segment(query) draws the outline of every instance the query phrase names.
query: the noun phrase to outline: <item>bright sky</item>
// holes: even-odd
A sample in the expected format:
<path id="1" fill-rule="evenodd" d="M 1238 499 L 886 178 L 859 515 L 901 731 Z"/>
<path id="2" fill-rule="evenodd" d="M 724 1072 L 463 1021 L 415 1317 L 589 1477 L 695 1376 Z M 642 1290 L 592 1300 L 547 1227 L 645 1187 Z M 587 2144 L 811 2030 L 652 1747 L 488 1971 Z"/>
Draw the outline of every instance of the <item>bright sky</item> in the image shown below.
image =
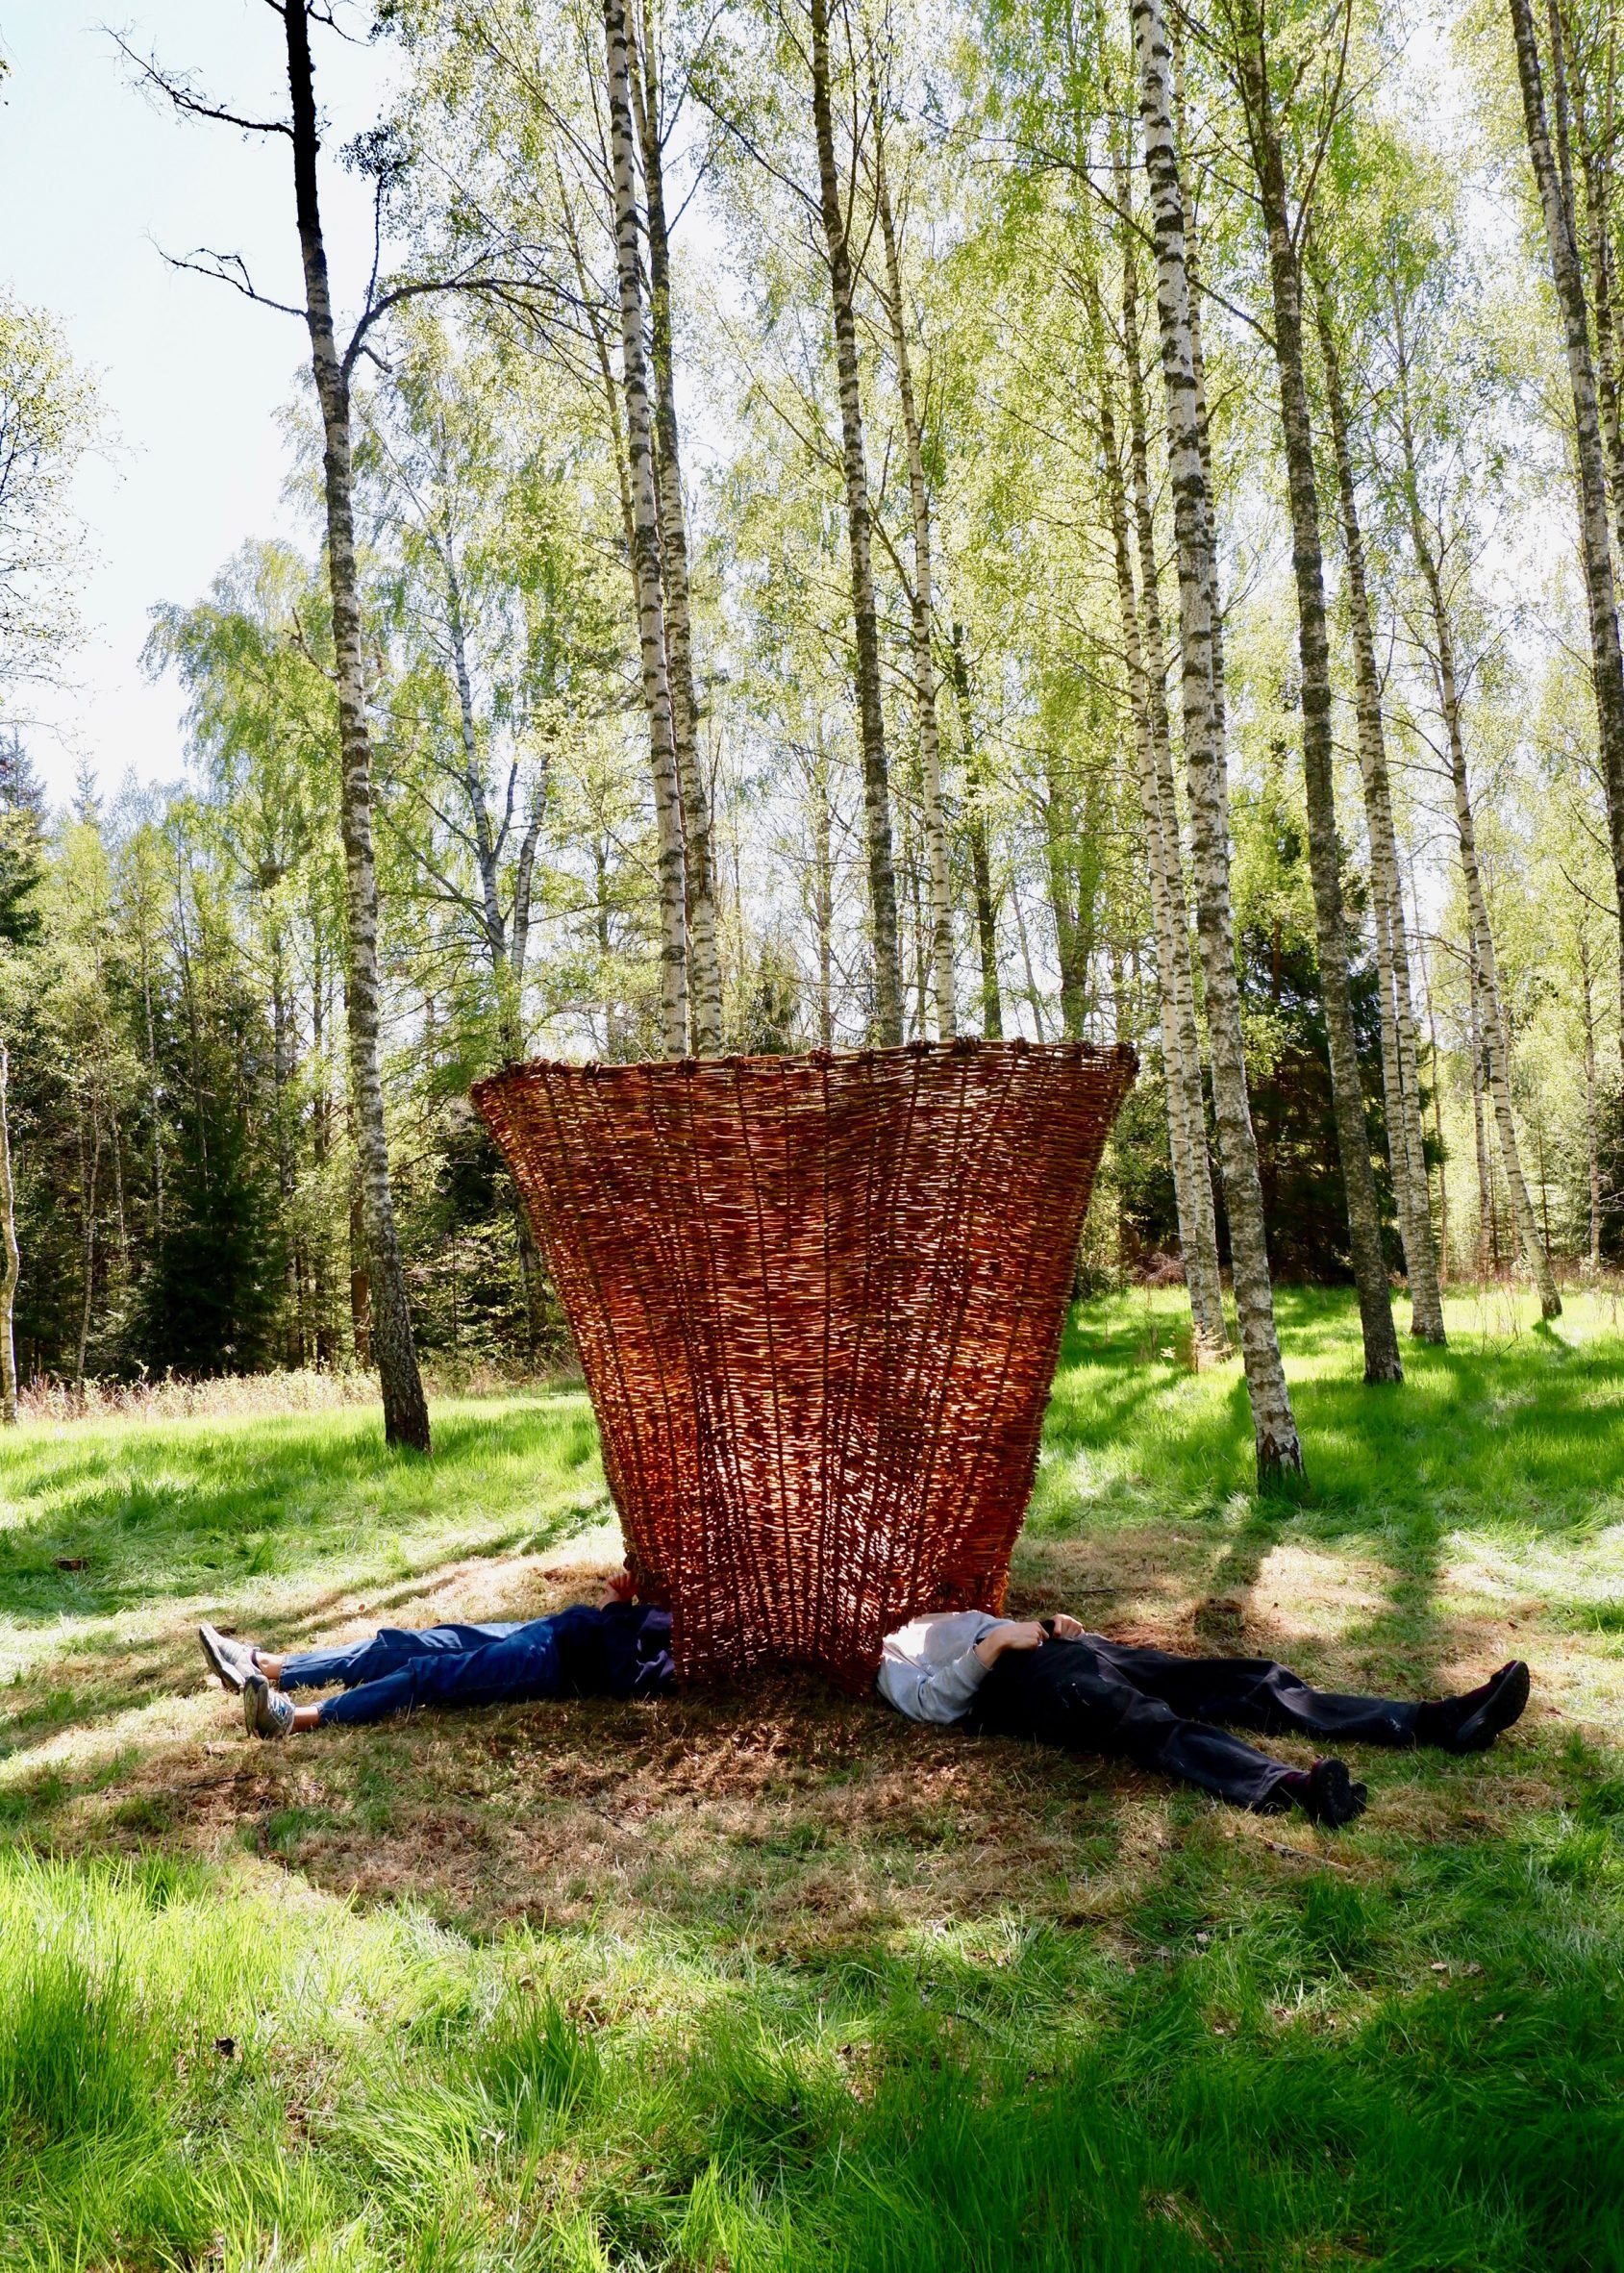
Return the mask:
<path id="1" fill-rule="evenodd" d="M 250 536 L 295 529 L 280 495 L 287 465 L 277 412 L 294 397 L 306 343 L 302 324 L 166 265 L 158 248 L 183 257 L 201 244 L 248 258 L 257 287 L 286 300 L 300 298 L 289 156 L 284 137 L 247 139 L 220 124 L 177 121 L 137 87 L 106 24 L 172 70 L 193 70 L 199 93 L 256 116 L 286 111 L 280 22 L 256 0 L 0 0 L 0 47 L 11 65 L 0 109 L 0 281 L 26 303 L 50 310 L 64 327 L 74 355 L 97 374 L 113 445 L 84 469 L 77 496 L 97 558 L 84 595 L 90 638 L 71 665 L 72 686 L 30 699 L 29 748 L 53 799 L 67 795 L 83 759 L 110 790 L 131 770 L 141 780 L 174 779 L 182 769 L 179 697 L 174 684 L 148 685 L 138 662 L 154 604 L 200 598 L 220 564 Z M 317 95 L 328 117 L 322 186 L 331 263 L 340 302 L 360 294 L 370 252 L 366 193 L 337 163 L 342 143 L 374 118 L 387 83 L 388 54 L 345 44 L 317 29 Z"/>

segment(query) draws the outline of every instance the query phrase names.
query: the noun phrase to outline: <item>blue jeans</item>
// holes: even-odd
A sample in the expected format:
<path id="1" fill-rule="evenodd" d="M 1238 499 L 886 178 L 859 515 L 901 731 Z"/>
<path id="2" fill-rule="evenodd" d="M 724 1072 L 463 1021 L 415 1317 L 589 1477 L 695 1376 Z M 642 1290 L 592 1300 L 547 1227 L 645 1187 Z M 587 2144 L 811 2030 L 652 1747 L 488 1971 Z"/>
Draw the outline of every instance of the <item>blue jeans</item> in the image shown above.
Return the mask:
<path id="1" fill-rule="evenodd" d="M 328 1698 L 319 1709 L 319 1723 L 366 1724 L 424 1706 L 461 1708 L 589 1694 L 626 1696 L 655 1693 L 670 1685 L 669 1613 L 634 1604 L 615 1604 L 600 1610 L 583 1604 L 526 1623 L 447 1624 L 425 1630 L 381 1629 L 369 1641 L 284 1658 L 281 1686 L 285 1690 L 340 1686 L 343 1693 Z"/>

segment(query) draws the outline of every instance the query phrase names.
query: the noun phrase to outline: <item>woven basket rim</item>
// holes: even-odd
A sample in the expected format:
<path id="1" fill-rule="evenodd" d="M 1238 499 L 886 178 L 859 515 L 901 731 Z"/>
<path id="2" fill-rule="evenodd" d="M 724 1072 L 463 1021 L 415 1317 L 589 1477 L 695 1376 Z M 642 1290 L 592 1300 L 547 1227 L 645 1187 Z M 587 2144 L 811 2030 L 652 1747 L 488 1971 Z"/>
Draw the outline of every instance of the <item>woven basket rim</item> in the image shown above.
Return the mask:
<path id="1" fill-rule="evenodd" d="M 904 1063 L 969 1057 L 1047 1062 L 1058 1061 L 1123 1067 L 1132 1075 L 1139 1070 L 1138 1053 L 1128 1043 L 1097 1044 L 1076 1037 L 1037 1043 L 1022 1037 L 990 1039 L 962 1036 L 946 1041 L 915 1040 L 901 1045 L 839 1051 L 820 1048 L 789 1053 L 731 1053 L 712 1058 L 687 1057 L 623 1061 L 536 1059 L 513 1061 L 470 1085 L 470 1095 L 499 1087 L 516 1074 L 591 1078 L 594 1082 L 692 1077 L 720 1069 L 783 1072 Z"/>

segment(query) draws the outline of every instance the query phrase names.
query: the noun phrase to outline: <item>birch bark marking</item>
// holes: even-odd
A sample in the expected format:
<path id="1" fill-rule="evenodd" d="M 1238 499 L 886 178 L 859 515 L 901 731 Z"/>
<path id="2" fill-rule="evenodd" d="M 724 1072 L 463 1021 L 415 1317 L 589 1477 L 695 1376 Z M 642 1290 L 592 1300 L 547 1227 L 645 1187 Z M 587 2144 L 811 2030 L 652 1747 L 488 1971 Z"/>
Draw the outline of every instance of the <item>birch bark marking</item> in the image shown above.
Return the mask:
<path id="1" fill-rule="evenodd" d="M 1110 514 L 1134 734 L 1137 777 L 1143 823 L 1152 907 L 1168 1127 L 1180 1240 L 1192 1322 L 1203 1345 L 1225 1341 L 1215 1244 L 1209 1259 L 1195 1217 L 1195 1161 L 1190 1127 L 1188 1069 L 1174 977 L 1180 946 L 1173 914 L 1139 626 L 1115 433 L 1106 390 L 1102 387 L 1100 409 Z"/>
<path id="2" fill-rule="evenodd" d="M 1235 957 L 1222 749 L 1213 742 L 1212 625 L 1204 562 L 1208 548 L 1207 488 L 1198 436 L 1190 341 L 1188 283 L 1185 260 L 1183 195 L 1171 122 L 1170 55 L 1162 0 L 1133 0 L 1133 19 L 1158 266 L 1158 305 L 1179 571 L 1185 749 L 1193 841 L 1198 929 L 1204 963 L 1220 1153 L 1231 1228 L 1235 1287 L 1261 1486 L 1303 1470 L 1302 1451 L 1284 1374 L 1274 1318 L 1257 1151 L 1250 1112 Z"/>
<path id="3" fill-rule="evenodd" d="M 350 383 L 336 343 L 317 191 L 318 134 L 306 0 L 282 0 L 291 109 L 296 211 L 303 264 L 313 376 L 322 418 L 328 548 L 342 764 L 341 825 L 345 858 L 348 937 L 347 1014 L 357 1151 L 371 1297 L 371 1344 L 379 1369 L 387 1443 L 430 1451 L 431 1438 L 392 1204 L 380 1062 L 380 988 L 378 967 L 378 891 L 372 830 L 372 768 L 353 515 Z"/>
<path id="4" fill-rule="evenodd" d="M 1488 1087 L 1519 1245 L 1539 1294 L 1543 1317 L 1561 1315 L 1561 1298 L 1535 1215 L 1521 1164 L 1511 1092 L 1508 1030 L 1502 1012 L 1493 937 L 1478 859 L 1450 615 L 1440 567 L 1422 515 L 1408 391 L 1406 352 L 1401 322 L 1395 322 L 1401 445 L 1412 544 L 1428 594 L 1436 642 L 1433 659 L 1448 748 L 1457 830 L 1474 954 L 1474 1001 L 1481 1003 L 1481 1042 L 1487 1061 Z"/>
<path id="5" fill-rule="evenodd" d="M 1598 1078 L 1592 972 L 1587 927 L 1580 931 L 1581 1006 L 1585 1051 L 1586 1117 L 1588 1191 L 1588 1238 L 1587 1266 L 1593 1274 L 1600 1269 L 1601 1213 L 1601 1186 L 1598 1119 Z"/>
<path id="6" fill-rule="evenodd" d="M 670 253 L 663 196 L 662 153 L 652 28 L 645 16 L 633 83 L 642 158 L 649 251 L 650 338 L 655 388 L 655 448 L 665 639 L 675 760 L 683 823 L 692 1043 L 696 1055 L 719 1055 L 722 1047 L 722 1005 L 710 808 L 698 752 L 698 708 L 692 665 L 688 561 L 683 494 L 670 309 Z"/>
<path id="7" fill-rule="evenodd" d="M 510 776 L 506 812 L 499 826 L 493 820 L 481 758 L 468 655 L 468 637 L 454 530 L 448 512 L 439 529 L 428 531 L 445 582 L 448 642 L 459 709 L 463 759 L 462 786 L 473 829 L 472 848 L 481 885 L 481 906 L 486 953 L 496 995 L 498 1046 L 503 1062 L 513 1063 L 523 1056 L 523 941 L 528 933 L 531 878 L 541 815 L 540 796 L 532 801 L 527 829 L 518 852 L 512 937 L 500 903 L 501 862 L 510 832 L 517 767 Z M 538 1358 L 546 1341 L 547 1324 L 544 1261 L 516 1185 L 509 1174 L 505 1180 L 520 1265 L 531 1357 Z"/>
<path id="8" fill-rule="evenodd" d="M 17 1422 L 17 1381 L 13 1324 L 15 1296 L 20 1275 L 20 1254 L 15 1226 L 13 1179 L 9 1126 L 9 1051 L 4 1042 L 0 1042 L 0 1235 L 4 1243 L 5 1266 L 0 1278 L 0 1425 L 14 1426 Z"/>
<path id="9" fill-rule="evenodd" d="M 1619 970 L 1621 1016 L 1624 1020 L 1624 655 L 1621 649 L 1609 522 L 1607 479 L 1585 287 L 1570 212 L 1550 143 L 1536 27 L 1530 0 L 1510 0 L 1527 139 L 1543 219 L 1556 294 L 1562 316 L 1574 413 L 1580 496 L 1581 545 L 1588 609 L 1593 687 L 1615 890 L 1620 908 Z"/>
<path id="10" fill-rule="evenodd" d="M 903 1039 L 895 887 L 877 618 L 871 562 L 871 511 L 866 478 L 854 306 L 854 281 L 836 162 L 831 87 L 828 0 L 811 0 L 812 106 L 819 172 L 820 211 L 830 273 L 843 445 L 871 914 L 874 937 L 877 1037 L 882 1046 L 898 1046 Z"/>
<path id="11" fill-rule="evenodd" d="M 1003 1029 L 996 930 L 996 905 L 993 894 L 987 813 L 988 787 L 986 763 L 975 730 L 968 663 L 962 624 L 955 621 L 950 634 L 951 665 L 966 787 L 965 825 L 970 848 L 982 985 L 983 1037 L 988 1039 L 1002 1038 Z"/>
<path id="12" fill-rule="evenodd" d="M 1412 1298 L 1412 1334 L 1436 1345 L 1446 1341 L 1425 1161 L 1409 953 L 1384 730 L 1382 698 L 1343 387 L 1328 287 L 1318 277 L 1314 296 L 1340 505 L 1355 674 L 1358 744 L 1369 838 L 1380 986 L 1383 1067 L 1389 1153 Z"/>
<path id="13" fill-rule="evenodd" d="M 871 72 L 871 99 L 875 124 L 875 188 L 885 254 L 887 281 L 886 302 L 895 357 L 908 459 L 915 571 L 910 595 L 912 654 L 919 729 L 924 829 L 931 899 L 931 940 L 938 1038 L 949 1039 L 957 1033 L 953 908 L 947 836 L 942 804 L 940 745 L 933 643 L 935 607 L 931 516 L 923 465 L 922 439 L 907 336 L 906 312 L 899 249 L 885 162 L 884 136 L 877 81 Z"/>
<path id="14" fill-rule="evenodd" d="M 637 592 L 642 685 L 648 719 L 659 854 L 662 1039 L 667 1056 L 682 1058 L 688 1043 L 687 886 L 684 835 L 667 662 L 658 506 L 654 474 L 651 412 L 644 344 L 625 0 L 603 0 L 621 328 L 622 370 L 633 515 L 633 566 Z"/>
<path id="15" fill-rule="evenodd" d="M 1354 1024 L 1334 788 L 1331 680 L 1317 485 L 1304 365 L 1300 264 L 1288 213 L 1282 148 L 1268 83 L 1261 21 L 1248 10 L 1237 50 L 1247 125 L 1268 244 L 1276 358 L 1285 442 L 1298 611 L 1304 766 L 1310 858 L 1322 1000 L 1326 1020 L 1337 1130 L 1368 1383 L 1400 1382 L 1403 1376 L 1385 1257 Z"/>
<path id="16" fill-rule="evenodd" d="M 1189 943 L 1189 931 L 1166 690 L 1167 671 L 1150 482 L 1147 421 L 1141 362 L 1136 244 L 1130 232 L 1123 244 L 1123 336 L 1127 361 L 1135 528 L 1144 620 L 1143 665 L 1148 742 L 1157 832 L 1167 897 L 1171 999 L 1178 1038 L 1176 1070 L 1184 1091 L 1194 1266 L 1199 1292 L 1195 1325 L 1211 1355 L 1229 1352 L 1216 1237 L 1216 1223 Z M 1219 676 L 1219 660 L 1210 601 L 1214 687 Z M 1120 177 L 1125 211 L 1129 195 L 1125 166 Z M 1205 424 L 1197 374 L 1197 416 Z M 1215 595 L 1215 567 L 1209 591 Z"/>

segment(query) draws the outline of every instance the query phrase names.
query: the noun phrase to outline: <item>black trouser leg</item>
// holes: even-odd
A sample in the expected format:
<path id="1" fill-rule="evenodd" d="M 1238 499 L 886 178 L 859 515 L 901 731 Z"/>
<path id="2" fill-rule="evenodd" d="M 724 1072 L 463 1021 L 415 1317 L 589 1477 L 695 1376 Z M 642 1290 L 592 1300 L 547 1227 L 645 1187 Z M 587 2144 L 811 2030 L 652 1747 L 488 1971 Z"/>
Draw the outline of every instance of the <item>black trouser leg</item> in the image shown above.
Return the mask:
<path id="1" fill-rule="evenodd" d="M 1317 1691 L 1288 1669 L 1264 1659 L 1188 1657 L 1113 1642 L 1090 1634 L 1083 1642 L 1108 1667 L 1142 1694 L 1162 1700 L 1183 1717 L 1246 1728 L 1269 1735 L 1298 1734 L 1328 1736 L 1394 1747 L 1410 1747 L 1416 1741 L 1417 1704 Z"/>
<path id="2" fill-rule="evenodd" d="M 1282 1811 L 1291 1803 L 1278 1787 L 1291 1770 L 1222 1729 L 1181 1714 L 1165 1700 L 1144 1693 L 1106 1661 L 1089 1643 L 1052 1641 L 1034 1651 L 1005 1651 L 975 1696 L 965 1725 L 978 1733 L 1011 1736 L 1084 1751 L 1128 1757 L 1141 1767 L 1165 1773 L 1240 1806 L 1266 1812 Z"/>

